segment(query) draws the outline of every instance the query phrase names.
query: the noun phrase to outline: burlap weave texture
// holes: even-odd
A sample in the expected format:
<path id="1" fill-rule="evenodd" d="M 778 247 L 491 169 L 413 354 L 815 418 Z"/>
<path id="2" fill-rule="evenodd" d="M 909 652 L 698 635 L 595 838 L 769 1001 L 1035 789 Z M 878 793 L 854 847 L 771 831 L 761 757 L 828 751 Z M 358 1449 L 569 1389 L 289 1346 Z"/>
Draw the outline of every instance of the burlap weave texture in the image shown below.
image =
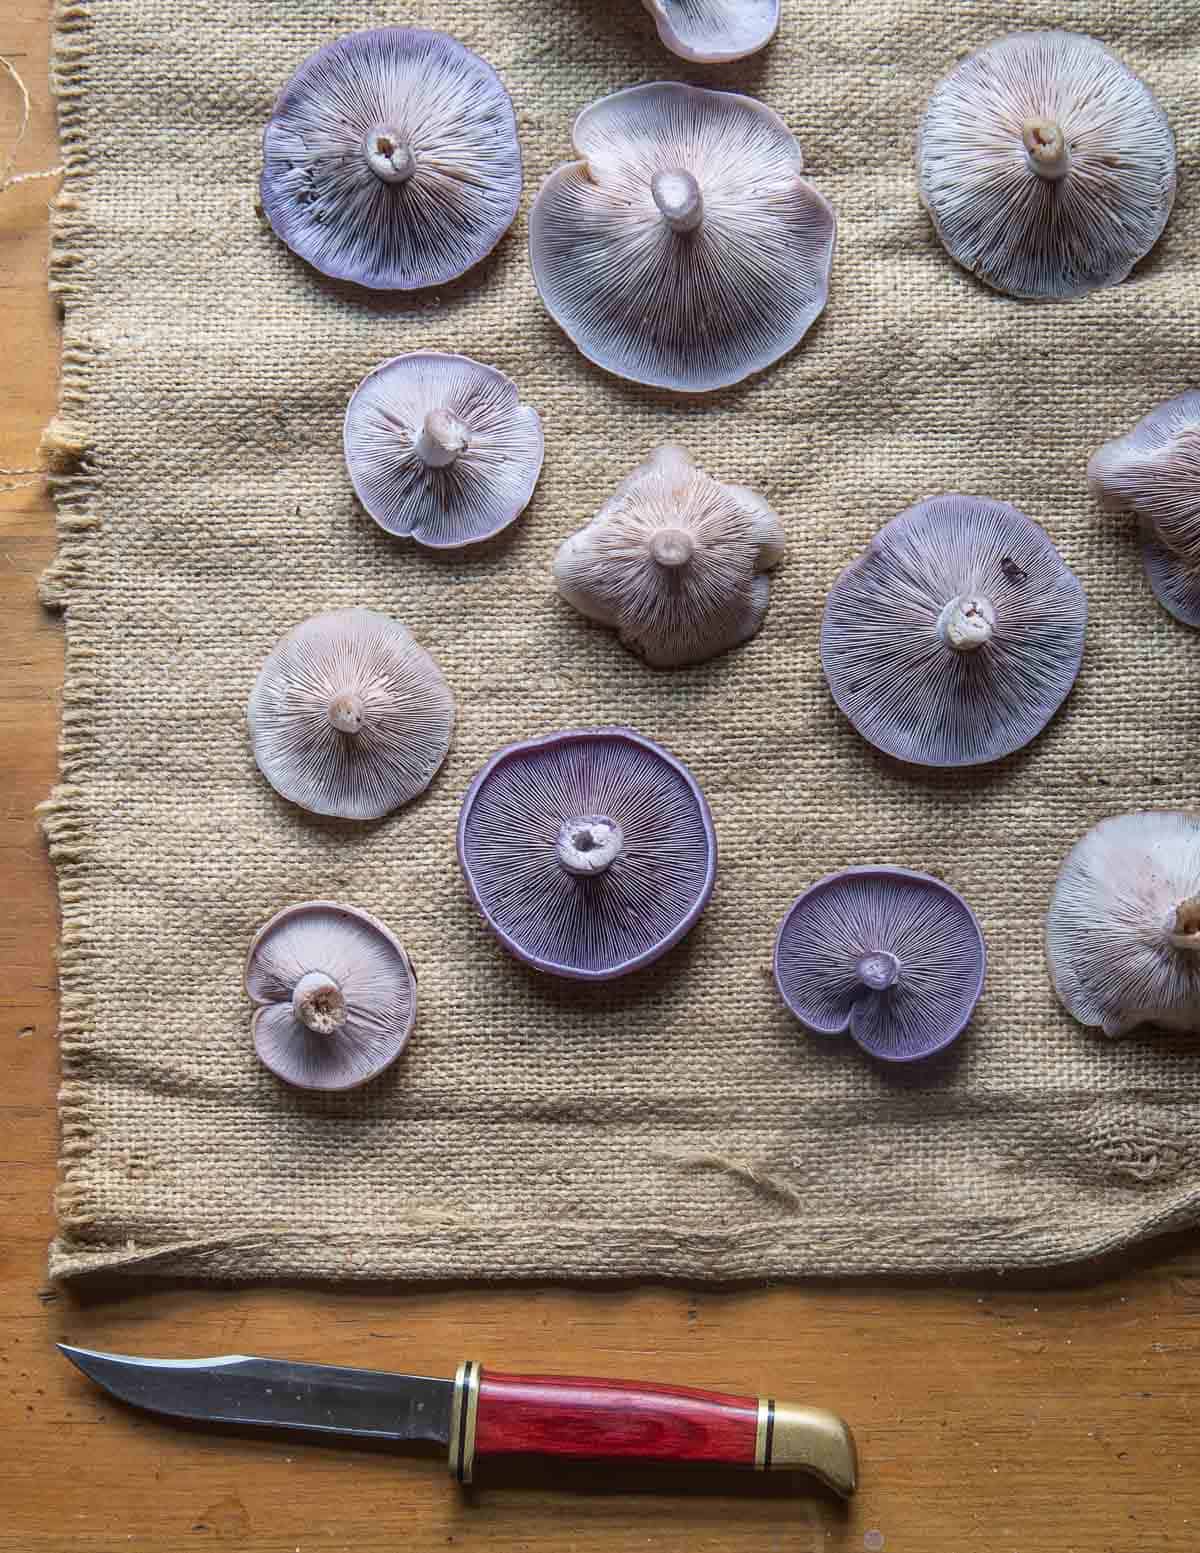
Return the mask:
<path id="1" fill-rule="evenodd" d="M 1090 503 L 1083 471 L 1091 449 L 1197 379 L 1200 14 L 1193 1 L 949 4 L 910 0 L 816 6 L 786 0 L 779 41 L 743 65 L 700 70 L 666 54 L 638 0 L 355 0 L 334 10 L 313 0 L 95 0 L 62 10 L 57 64 L 68 178 L 57 219 L 53 277 L 66 309 L 63 409 L 87 440 L 81 469 L 58 482 L 63 547 L 46 595 L 68 608 L 63 780 L 45 814 L 63 899 L 63 1182 L 52 1270 L 62 1276 L 108 1267 L 220 1276 L 684 1276 L 691 1279 L 1041 1266 L 1080 1258 L 1195 1219 L 1200 1211 L 1200 1046 L 1152 1036 L 1110 1045 L 1059 1012 L 1044 974 L 1040 924 L 1058 863 L 1080 833 L 1110 812 L 1194 803 L 1200 643 L 1153 603 L 1128 532 Z M 756 93 L 784 115 L 841 223 L 829 308 L 796 353 L 746 386 L 687 402 L 615 382 L 583 361 L 542 310 L 528 270 L 525 220 L 532 192 L 569 151 L 573 114 L 599 94 L 656 77 L 698 80 Z M 950 488 L 1007 499 L 1044 524 L 1088 589 L 1092 613 L 1083 673 L 1065 711 L 1028 752 L 970 776 L 920 774 L 875 757 L 832 709 L 815 651 L 825 590 L 881 523 L 919 497 Z M 445 27 L 491 60 L 513 94 L 527 166 L 522 216 L 489 262 L 439 294 L 388 299 L 324 281 L 287 252 L 255 213 L 261 130 L 278 87 L 309 52 L 342 31 L 400 21 Z M 1164 241 L 1129 283 L 1067 306 L 1023 306 L 985 291 L 944 256 L 916 199 L 913 136 L 927 91 L 963 53 L 1013 28 L 1060 24 L 1099 35 L 1143 74 L 1168 111 L 1180 142 L 1180 196 Z M 535 977 L 506 958 L 469 910 L 452 849 L 457 805 L 471 774 L 502 742 L 587 723 L 628 723 L 686 759 L 710 798 L 722 851 L 715 899 L 690 939 L 655 968 L 600 991 Z M 762 489 L 782 516 L 791 542 L 761 636 L 700 669 L 654 674 L 553 596 L 553 549 L 654 446 L 679 440 L 715 475 Z M 308 818 L 275 797 L 252 765 L 243 712 L 257 666 L 284 630 L 316 610 L 356 603 L 394 613 L 435 655 L 456 691 L 460 718 L 449 760 L 424 799 L 378 826 L 341 826 Z M 791 897 L 820 873 L 870 860 L 934 870 L 961 889 L 982 920 L 992 958 L 984 1000 L 966 1037 L 935 1065 L 898 1073 L 874 1068 L 848 1043 L 806 1037 L 783 1011 L 768 971 L 774 930 Z M 506 538 L 479 551 L 441 557 L 386 538 L 353 501 L 339 442 L 347 396 L 382 358 L 416 347 L 464 351 L 509 373 L 546 422 L 547 465 L 530 510 Z M 283 1089 L 254 1059 L 240 969 L 251 934 L 280 905 L 308 897 L 341 898 L 382 916 L 409 947 L 420 977 L 418 1028 L 406 1057 L 382 1079 L 344 1098 Z"/>

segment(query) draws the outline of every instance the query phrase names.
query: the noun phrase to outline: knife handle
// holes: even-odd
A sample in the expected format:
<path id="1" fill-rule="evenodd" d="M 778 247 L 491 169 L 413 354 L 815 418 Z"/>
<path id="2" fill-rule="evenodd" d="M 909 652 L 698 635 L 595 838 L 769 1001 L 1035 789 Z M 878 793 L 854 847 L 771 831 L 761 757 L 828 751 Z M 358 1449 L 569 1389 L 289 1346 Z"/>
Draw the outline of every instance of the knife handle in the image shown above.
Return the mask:
<path id="1" fill-rule="evenodd" d="M 856 1490 L 857 1462 L 854 1438 L 844 1421 L 831 1412 L 761 1397 L 746 1397 L 666 1385 L 615 1380 L 499 1374 L 467 1360 L 456 1373 L 450 1432 L 450 1470 L 460 1483 L 470 1483 L 478 1458 L 529 1453 L 558 1457 L 722 1464 L 765 1470 L 807 1470 L 846 1498 Z"/>

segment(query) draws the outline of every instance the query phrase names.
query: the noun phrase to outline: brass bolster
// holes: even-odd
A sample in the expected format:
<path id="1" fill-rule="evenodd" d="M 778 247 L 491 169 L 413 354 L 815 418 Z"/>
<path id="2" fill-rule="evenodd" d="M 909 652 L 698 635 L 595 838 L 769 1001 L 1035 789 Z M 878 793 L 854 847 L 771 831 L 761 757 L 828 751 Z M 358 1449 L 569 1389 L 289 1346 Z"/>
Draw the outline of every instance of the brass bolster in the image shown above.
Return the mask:
<path id="1" fill-rule="evenodd" d="M 481 1366 L 475 1361 L 465 1361 L 458 1367 L 455 1377 L 451 1411 L 449 1442 L 449 1471 L 460 1484 L 469 1484 L 472 1480 L 475 1451 L 476 1427 Z"/>
<path id="2" fill-rule="evenodd" d="M 857 1453 L 851 1430 L 840 1417 L 826 1410 L 806 1407 L 769 1398 L 758 1398 L 755 1469 L 767 1471 L 804 1470 L 816 1476 L 843 1497 L 850 1497 L 857 1487 Z"/>

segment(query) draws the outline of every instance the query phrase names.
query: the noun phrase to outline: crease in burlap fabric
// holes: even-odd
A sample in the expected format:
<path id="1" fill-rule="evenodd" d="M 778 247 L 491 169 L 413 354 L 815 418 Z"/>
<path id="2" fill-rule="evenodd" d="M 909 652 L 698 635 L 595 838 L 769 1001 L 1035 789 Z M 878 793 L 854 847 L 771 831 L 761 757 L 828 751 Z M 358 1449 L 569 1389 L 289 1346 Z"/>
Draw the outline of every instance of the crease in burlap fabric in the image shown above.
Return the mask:
<path id="1" fill-rule="evenodd" d="M 821 8 L 786 0 L 779 42 L 744 64 L 704 72 L 665 54 L 637 0 L 417 0 L 409 6 L 218 0 L 184 15 L 166 0 L 105 0 L 61 9 L 56 66 L 68 180 L 57 207 L 52 280 L 66 307 L 62 412 L 78 429 L 73 466 L 56 477 L 62 545 L 45 594 L 68 611 L 62 781 L 45 812 L 62 895 L 62 1179 L 52 1271 L 63 1276 L 107 1268 L 227 1276 L 407 1277 L 672 1275 L 695 1279 L 1037 1267 L 1086 1257 L 1195 1220 L 1200 1209 L 1200 1048 L 1153 1034 L 1112 1044 L 1073 1025 L 1056 1007 L 1043 966 L 1041 922 L 1058 863 L 1083 830 L 1111 812 L 1195 803 L 1199 638 L 1172 622 L 1149 595 L 1129 531 L 1090 503 L 1083 474 L 1090 450 L 1196 379 L 1199 300 L 1200 11 L 1188 0 L 1137 9 L 1106 0 L 940 6 L 913 0 Z M 702 80 L 755 92 L 785 115 L 841 225 L 829 308 L 798 351 L 747 386 L 690 403 L 618 383 L 585 364 L 541 309 L 524 248 L 529 200 L 548 170 L 570 156 L 570 122 L 581 105 L 618 87 L 660 77 Z M 1044 524 L 1088 589 L 1092 612 L 1083 674 L 1064 712 L 1027 753 L 969 776 L 911 772 L 874 756 L 832 709 L 815 651 L 825 590 L 881 523 L 919 497 L 949 488 L 1007 499 Z M 284 249 L 255 213 L 260 136 L 276 90 L 307 54 L 336 33 L 397 20 L 448 27 L 495 64 L 513 94 L 527 163 L 522 215 L 491 261 L 438 295 L 380 299 L 320 279 Z M 1180 148 L 1180 196 L 1164 241 L 1131 282 L 1068 306 L 1021 306 L 983 290 L 944 256 L 916 199 L 912 139 L 926 93 L 962 53 L 1012 28 L 1059 24 L 1100 35 L 1145 76 L 1172 118 Z M 507 959 L 470 912 L 453 853 L 453 822 L 468 778 L 500 743 L 563 726 L 621 722 L 663 742 L 687 761 L 711 799 L 722 852 L 715 899 L 690 939 L 655 968 L 603 990 L 539 979 Z M 745 649 L 691 671 L 652 673 L 553 596 L 552 551 L 652 448 L 674 438 L 716 474 L 766 492 L 790 536 L 763 633 Z M 252 765 L 243 712 L 256 667 L 286 629 L 316 610 L 356 602 L 396 614 L 434 654 L 456 690 L 460 716 L 449 760 L 425 798 L 378 826 L 341 826 L 308 818 L 275 797 Z M 820 873 L 871 860 L 934 870 L 960 888 L 982 919 L 992 957 L 985 997 L 967 1036 L 942 1060 L 907 1072 L 873 1068 L 849 1042 L 808 1038 L 782 1010 L 768 970 L 775 926 L 794 894 Z M 341 457 L 340 422 L 353 385 L 383 357 L 420 346 L 465 351 L 510 373 L 546 421 L 547 466 L 530 510 L 505 539 L 474 553 L 435 556 L 380 534 L 353 500 Z M 283 1089 L 254 1059 L 240 969 L 251 934 L 280 905 L 317 895 L 358 903 L 383 917 L 409 947 L 421 978 L 417 1030 L 404 1060 L 361 1092 L 323 1099 Z"/>

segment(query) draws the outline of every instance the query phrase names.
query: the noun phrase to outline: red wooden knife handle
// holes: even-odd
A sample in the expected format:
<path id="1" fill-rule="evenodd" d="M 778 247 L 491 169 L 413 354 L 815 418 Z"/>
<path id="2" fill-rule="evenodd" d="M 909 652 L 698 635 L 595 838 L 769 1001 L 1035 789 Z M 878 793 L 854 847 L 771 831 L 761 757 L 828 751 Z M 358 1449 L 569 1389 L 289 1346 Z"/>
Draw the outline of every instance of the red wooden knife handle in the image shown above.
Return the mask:
<path id="1" fill-rule="evenodd" d="M 847 1497 L 856 1488 L 857 1466 L 854 1440 L 845 1422 L 832 1413 L 775 1400 L 620 1380 L 499 1374 L 468 1360 L 456 1375 L 450 1442 L 450 1468 L 461 1483 L 470 1482 L 478 1458 L 526 1453 L 579 1458 L 724 1464 L 768 1470 L 805 1470 L 813 1473 Z"/>

